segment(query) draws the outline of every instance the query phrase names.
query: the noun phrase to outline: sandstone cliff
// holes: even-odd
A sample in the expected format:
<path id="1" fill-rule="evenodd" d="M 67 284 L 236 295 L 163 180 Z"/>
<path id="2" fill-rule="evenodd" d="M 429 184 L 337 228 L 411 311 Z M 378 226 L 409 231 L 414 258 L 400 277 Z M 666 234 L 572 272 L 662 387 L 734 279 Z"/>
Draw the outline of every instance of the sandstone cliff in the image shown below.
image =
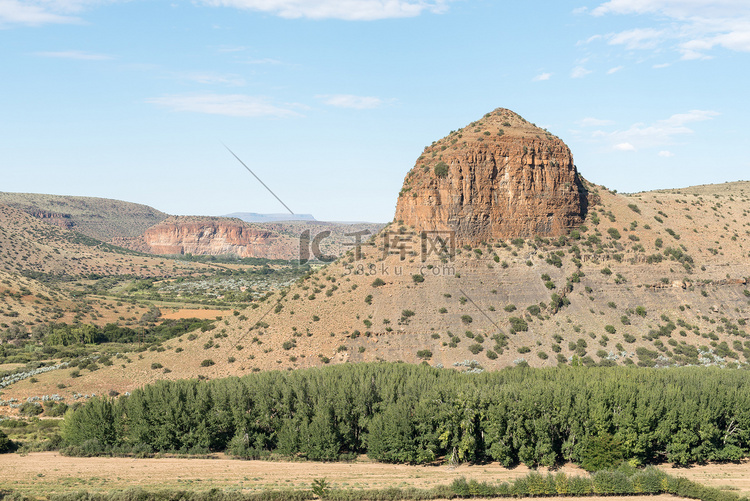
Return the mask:
<path id="1" fill-rule="evenodd" d="M 298 244 L 295 239 L 251 225 L 240 220 L 231 218 L 173 216 L 146 230 L 143 237 L 151 253 L 167 255 L 185 254 L 204 255 L 235 255 L 239 257 L 286 258 L 294 253 Z"/>
<path id="2" fill-rule="evenodd" d="M 395 219 L 420 231 L 452 231 L 458 244 L 472 244 L 499 238 L 542 236 L 557 236 L 582 223 L 587 209 L 587 195 L 576 170 L 571 152 L 562 140 L 528 122 L 510 110 L 498 109 L 427 147 L 405 179 L 397 204 Z"/>

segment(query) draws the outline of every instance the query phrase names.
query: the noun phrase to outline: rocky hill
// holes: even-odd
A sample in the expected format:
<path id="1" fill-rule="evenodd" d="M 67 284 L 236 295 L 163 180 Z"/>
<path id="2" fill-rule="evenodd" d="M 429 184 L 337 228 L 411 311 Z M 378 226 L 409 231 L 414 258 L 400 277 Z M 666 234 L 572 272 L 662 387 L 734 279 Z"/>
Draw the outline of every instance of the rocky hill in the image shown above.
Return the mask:
<path id="1" fill-rule="evenodd" d="M 107 367 L 72 379 L 65 374 L 44 374 L 33 387 L 22 381 L 8 395 L 45 394 L 62 380 L 69 392 L 122 391 L 162 378 L 217 377 L 263 370 L 290 369 L 336 363 L 385 360 L 426 363 L 463 370 L 491 370 L 514 365 L 553 366 L 558 364 L 671 366 L 688 365 L 749 366 L 750 264 L 750 182 L 623 195 L 580 179 L 574 169 L 565 168 L 576 189 L 550 203 L 542 196 L 559 182 L 528 183 L 523 179 L 553 179 L 552 163 L 507 170 L 507 186 L 524 186 L 523 203 L 500 216 L 495 207 L 511 207 L 500 195 L 516 198 L 517 191 L 501 191 L 494 170 L 473 164 L 453 163 L 444 176 L 424 167 L 421 159 L 409 183 L 418 197 L 403 192 L 400 198 L 424 199 L 434 189 L 451 194 L 426 203 L 399 201 L 397 219 L 357 249 L 351 249 L 333 264 L 314 270 L 288 288 L 253 302 L 249 308 L 221 315 L 217 329 L 172 339 L 117 368 Z M 542 214 L 555 224 L 536 226 L 547 232 L 530 236 L 509 230 L 504 238 L 490 236 L 512 214 Z M 517 136 L 515 148 L 531 150 L 540 138 L 524 133 Z M 460 203 L 462 197 L 483 192 L 479 211 Z M 481 158 L 485 141 L 478 141 L 459 158 Z M 457 232 L 460 244 L 455 246 L 431 228 Z M 451 213 L 467 216 L 472 224 L 452 223 Z M 476 189 L 460 191 L 468 175 Z M 568 150 L 560 142 L 556 152 Z M 581 224 L 562 232 L 579 219 Z M 409 210 L 416 219 L 408 223 Z"/>
<path id="2" fill-rule="evenodd" d="M 348 234 L 359 232 L 369 234 L 377 231 L 384 225 L 375 223 L 332 223 L 317 221 L 310 215 L 297 215 L 293 220 L 282 214 L 265 214 L 245 213 L 238 215 L 259 221 L 251 224 L 240 217 L 171 216 L 145 205 L 100 198 L 0 192 L 0 203 L 21 211 L 38 220 L 80 234 L 79 239 L 88 237 L 120 247 L 144 253 L 171 255 L 191 254 L 198 255 L 229 255 L 245 257 L 291 260 L 300 258 L 300 240 L 308 233 L 310 242 L 317 238 L 322 256 L 338 256 L 355 242 L 355 238 Z"/>
<path id="3" fill-rule="evenodd" d="M 248 223 L 236 218 L 192 216 L 173 216 L 147 229 L 142 237 L 127 242 L 127 247 L 162 255 L 231 255 L 243 258 L 247 257 L 290 260 L 299 259 L 302 245 L 302 256 L 311 259 L 334 259 L 353 246 L 356 241 L 356 235 L 367 236 L 376 232 L 384 225 L 367 223 L 355 224 L 331 223 L 312 221 L 282 221 L 263 223 Z M 319 247 L 319 252 L 311 250 L 313 245 Z"/>
<path id="4" fill-rule="evenodd" d="M 108 243 L 115 238 L 131 238 L 139 236 L 149 227 L 165 219 L 168 215 L 146 205 L 101 198 L 22 193 L 14 193 L 0 192 L 0 203 L 10 206 L 25 212 L 34 217 L 68 230 L 75 230 L 82 234 Z"/>
<path id="5" fill-rule="evenodd" d="M 143 238 L 151 253 L 165 255 L 180 255 L 184 254 L 205 255 L 234 255 L 241 258 L 250 257 L 259 257 L 273 259 L 282 258 L 292 254 L 296 241 L 287 237 L 283 237 L 276 233 L 245 222 L 235 218 L 173 216 L 149 228 L 144 233 Z"/>
<path id="6" fill-rule="evenodd" d="M 538 236 L 556 237 L 581 224 L 586 214 L 588 197 L 576 170 L 570 150 L 560 139 L 528 122 L 510 110 L 498 109 L 427 147 L 407 175 L 397 203 L 395 219 L 420 231 L 449 232 L 460 245 L 505 238 Z"/>

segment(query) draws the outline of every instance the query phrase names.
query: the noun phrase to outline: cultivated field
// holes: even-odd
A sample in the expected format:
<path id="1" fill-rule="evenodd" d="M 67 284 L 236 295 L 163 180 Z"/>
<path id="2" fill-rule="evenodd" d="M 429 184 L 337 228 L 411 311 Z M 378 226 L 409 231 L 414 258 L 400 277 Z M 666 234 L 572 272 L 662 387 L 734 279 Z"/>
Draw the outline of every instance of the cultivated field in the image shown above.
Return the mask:
<path id="1" fill-rule="evenodd" d="M 215 488 L 226 490 L 256 491 L 292 489 L 307 490 L 315 479 L 326 478 L 333 488 L 354 489 L 380 489 L 390 487 L 404 487 L 427 488 L 451 483 L 454 479 L 462 477 L 488 483 L 497 483 L 525 476 L 531 470 L 524 466 L 508 469 L 498 464 L 447 466 L 416 466 L 375 463 L 364 458 L 350 463 L 284 462 L 231 460 L 218 456 L 213 459 L 157 458 L 149 459 L 117 458 L 88 458 L 64 457 L 55 452 L 0 455 L 0 487 L 30 494 L 45 495 L 83 490 L 98 492 L 138 487 L 147 490 L 175 489 L 200 491 Z M 708 486 L 723 488 L 741 495 L 750 495 L 750 462 L 739 464 L 698 466 L 686 469 L 665 468 L 670 475 L 683 476 Z M 586 475 L 585 471 L 569 463 L 558 470 L 570 475 Z M 665 501 L 676 498 L 664 495 L 643 497 L 652 501 Z M 636 501 L 642 498 L 628 495 L 627 500 Z M 606 497 L 610 501 L 621 499 L 616 497 Z"/>

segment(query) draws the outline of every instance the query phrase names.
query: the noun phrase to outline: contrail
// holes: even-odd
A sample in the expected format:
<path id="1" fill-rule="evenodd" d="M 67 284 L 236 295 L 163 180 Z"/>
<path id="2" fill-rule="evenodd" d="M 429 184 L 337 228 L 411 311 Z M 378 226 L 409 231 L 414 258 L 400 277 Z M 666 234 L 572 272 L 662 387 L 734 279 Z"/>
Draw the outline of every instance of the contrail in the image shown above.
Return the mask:
<path id="1" fill-rule="evenodd" d="M 290 214 L 294 215 L 294 212 L 273 192 L 253 171 L 232 151 L 227 145 L 222 142 L 222 145 L 243 165 L 266 189 L 270 193 L 288 210 Z"/>

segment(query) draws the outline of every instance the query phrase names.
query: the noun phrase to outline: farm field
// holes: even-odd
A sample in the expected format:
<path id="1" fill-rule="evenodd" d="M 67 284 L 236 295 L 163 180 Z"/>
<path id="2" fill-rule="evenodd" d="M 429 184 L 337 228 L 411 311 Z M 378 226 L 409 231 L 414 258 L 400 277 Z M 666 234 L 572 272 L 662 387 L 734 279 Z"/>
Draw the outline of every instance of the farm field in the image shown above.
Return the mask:
<path id="1" fill-rule="evenodd" d="M 126 458 L 91 458 L 65 457 L 56 452 L 42 452 L 24 455 L 8 454 L 0 456 L 0 484 L 4 488 L 28 494 L 42 495 L 80 491 L 99 492 L 137 487 L 146 490 L 179 489 L 200 491 L 215 488 L 226 490 L 256 491 L 292 489 L 307 490 L 315 479 L 326 478 L 333 488 L 354 489 L 380 489 L 390 487 L 402 487 L 427 488 L 451 483 L 454 479 L 463 477 L 481 482 L 498 483 L 527 475 L 531 470 L 524 466 L 506 468 L 497 463 L 479 465 L 441 466 L 416 466 L 376 463 L 363 459 L 348 463 L 338 462 L 331 463 L 274 461 L 251 461 L 231 460 L 221 456 L 211 459 L 159 458 L 144 459 Z M 670 475 L 683 476 L 708 486 L 725 488 L 741 495 L 750 494 L 750 463 L 744 462 L 740 464 L 699 466 L 687 469 L 674 469 L 666 465 L 665 469 Z M 587 475 L 584 471 L 570 463 L 556 470 L 571 475 Z M 653 501 L 676 499 L 670 495 L 642 497 Z M 628 495 L 627 500 L 635 501 L 641 497 Z M 546 474 L 546 468 L 537 470 Z M 607 497 L 611 501 L 619 498 Z"/>

